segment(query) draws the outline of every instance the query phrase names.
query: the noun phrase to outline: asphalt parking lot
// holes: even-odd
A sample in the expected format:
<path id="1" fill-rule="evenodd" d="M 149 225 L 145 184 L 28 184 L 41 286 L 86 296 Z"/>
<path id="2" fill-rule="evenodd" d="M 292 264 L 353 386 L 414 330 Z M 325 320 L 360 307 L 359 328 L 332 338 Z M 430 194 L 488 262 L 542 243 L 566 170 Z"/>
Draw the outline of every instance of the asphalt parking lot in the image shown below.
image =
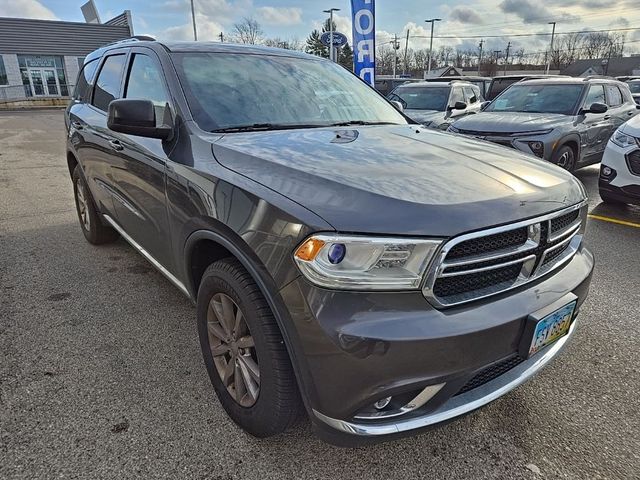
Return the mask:
<path id="1" fill-rule="evenodd" d="M 356 449 L 338 449 L 318 440 L 305 420 L 282 436 L 260 441 L 245 434 L 228 419 L 214 395 L 201 360 L 193 308 L 189 301 L 122 240 L 108 246 L 92 247 L 83 238 L 74 209 L 72 187 L 65 162 L 62 111 L 0 113 L 0 478 L 206 478 L 210 479 L 327 478 L 533 479 L 537 478 L 624 479 L 638 478 L 640 467 L 640 376 L 638 356 L 640 337 L 640 208 L 611 208 L 601 204 L 597 191 L 598 166 L 586 168 L 577 173 L 589 190 L 591 217 L 588 227 L 588 241 L 598 260 L 589 297 L 584 305 L 576 334 L 563 355 L 532 381 L 474 414 L 422 435 L 390 443 Z"/>

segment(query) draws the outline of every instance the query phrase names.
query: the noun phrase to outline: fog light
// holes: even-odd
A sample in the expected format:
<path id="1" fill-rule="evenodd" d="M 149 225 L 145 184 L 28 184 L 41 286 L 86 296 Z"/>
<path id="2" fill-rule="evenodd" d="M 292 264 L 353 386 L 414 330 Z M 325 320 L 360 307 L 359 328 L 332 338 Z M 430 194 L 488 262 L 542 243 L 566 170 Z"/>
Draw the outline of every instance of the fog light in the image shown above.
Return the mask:
<path id="1" fill-rule="evenodd" d="M 541 158 L 543 157 L 544 153 L 544 145 L 542 142 L 538 141 L 532 141 L 534 142 L 529 142 L 528 144 L 533 153 L 537 156 Z"/>
<path id="2" fill-rule="evenodd" d="M 331 246 L 328 252 L 328 259 L 331 264 L 338 264 L 344 259 L 346 252 L 346 246 L 341 243 L 336 243 Z"/>
<path id="3" fill-rule="evenodd" d="M 378 410 L 382 410 L 388 406 L 390 404 L 392 397 L 386 397 L 374 403 L 374 407 Z"/>
<path id="4" fill-rule="evenodd" d="M 603 175 L 608 177 L 609 176 L 612 174 L 612 170 L 610 167 L 604 166 L 603 165 L 602 172 Z"/>

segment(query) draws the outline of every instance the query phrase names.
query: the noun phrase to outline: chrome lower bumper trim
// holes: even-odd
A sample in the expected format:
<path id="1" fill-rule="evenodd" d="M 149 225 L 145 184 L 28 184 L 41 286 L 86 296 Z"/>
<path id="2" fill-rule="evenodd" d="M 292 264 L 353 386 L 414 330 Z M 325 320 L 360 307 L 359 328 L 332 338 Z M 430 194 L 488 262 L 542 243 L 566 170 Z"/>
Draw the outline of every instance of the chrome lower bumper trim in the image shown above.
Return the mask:
<path id="1" fill-rule="evenodd" d="M 468 413 L 493 401 L 509 392 L 527 381 L 552 360 L 563 348 L 570 337 L 574 334 L 576 321 L 574 321 L 568 334 L 538 354 L 522 363 L 495 379 L 466 393 L 453 397 L 436 410 L 423 416 L 405 419 L 396 419 L 392 422 L 366 423 L 357 423 L 331 418 L 313 409 L 313 412 L 317 418 L 331 427 L 344 433 L 361 436 L 379 436 L 404 432 L 440 423 Z"/>

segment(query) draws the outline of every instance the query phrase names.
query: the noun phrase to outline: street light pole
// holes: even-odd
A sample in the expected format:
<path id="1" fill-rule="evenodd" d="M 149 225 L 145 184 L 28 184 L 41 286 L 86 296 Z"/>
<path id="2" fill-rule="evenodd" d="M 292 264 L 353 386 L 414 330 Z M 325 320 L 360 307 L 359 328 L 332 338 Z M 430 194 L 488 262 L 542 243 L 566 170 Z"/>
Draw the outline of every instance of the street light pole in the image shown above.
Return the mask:
<path id="1" fill-rule="evenodd" d="M 192 21 L 193 25 L 194 41 L 197 41 L 197 35 L 196 20 L 194 4 L 194 0 L 191 0 L 191 5 Z"/>
<path id="2" fill-rule="evenodd" d="M 552 30 L 551 40 L 550 44 L 550 48 L 546 70 L 546 74 L 548 75 L 549 73 L 552 59 L 553 51 L 554 38 L 555 34 L 556 22 L 549 22 L 549 24 L 553 25 Z"/>
<path id="3" fill-rule="evenodd" d="M 329 56 L 330 60 L 335 62 L 335 56 L 333 40 L 334 38 L 333 31 L 334 33 L 333 24 L 333 12 L 336 11 L 340 11 L 340 9 L 336 8 L 332 8 L 330 9 L 322 11 L 325 13 L 329 13 L 330 17 L 330 26 L 329 24 L 330 30 L 330 37 Z"/>
<path id="4" fill-rule="evenodd" d="M 478 68 L 478 75 L 480 75 L 481 66 L 483 49 L 484 41 L 482 38 L 479 44 L 479 49 Z"/>
<path id="5" fill-rule="evenodd" d="M 429 48 L 428 63 L 427 76 L 429 76 L 431 71 L 432 53 L 433 41 L 434 27 L 434 23 L 438 21 L 439 21 L 443 20 L 439 18 L 432 18 L 434 19 L 429 19 L 425 20 L 425 23 L 431 23 L 430 44 Z"/>

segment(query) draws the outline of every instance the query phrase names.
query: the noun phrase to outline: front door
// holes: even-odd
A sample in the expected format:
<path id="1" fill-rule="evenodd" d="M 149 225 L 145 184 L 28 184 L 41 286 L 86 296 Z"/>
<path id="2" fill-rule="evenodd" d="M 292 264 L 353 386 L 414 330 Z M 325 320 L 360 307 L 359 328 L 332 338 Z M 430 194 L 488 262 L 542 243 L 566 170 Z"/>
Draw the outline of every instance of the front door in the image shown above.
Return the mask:
<path id="1" fill-rule="evenodd" d="M 41 68 L 29 68 L 29 77 L 32 94 L 35 96 L 60 96 L 60 87 L 55 69 Z"/>

